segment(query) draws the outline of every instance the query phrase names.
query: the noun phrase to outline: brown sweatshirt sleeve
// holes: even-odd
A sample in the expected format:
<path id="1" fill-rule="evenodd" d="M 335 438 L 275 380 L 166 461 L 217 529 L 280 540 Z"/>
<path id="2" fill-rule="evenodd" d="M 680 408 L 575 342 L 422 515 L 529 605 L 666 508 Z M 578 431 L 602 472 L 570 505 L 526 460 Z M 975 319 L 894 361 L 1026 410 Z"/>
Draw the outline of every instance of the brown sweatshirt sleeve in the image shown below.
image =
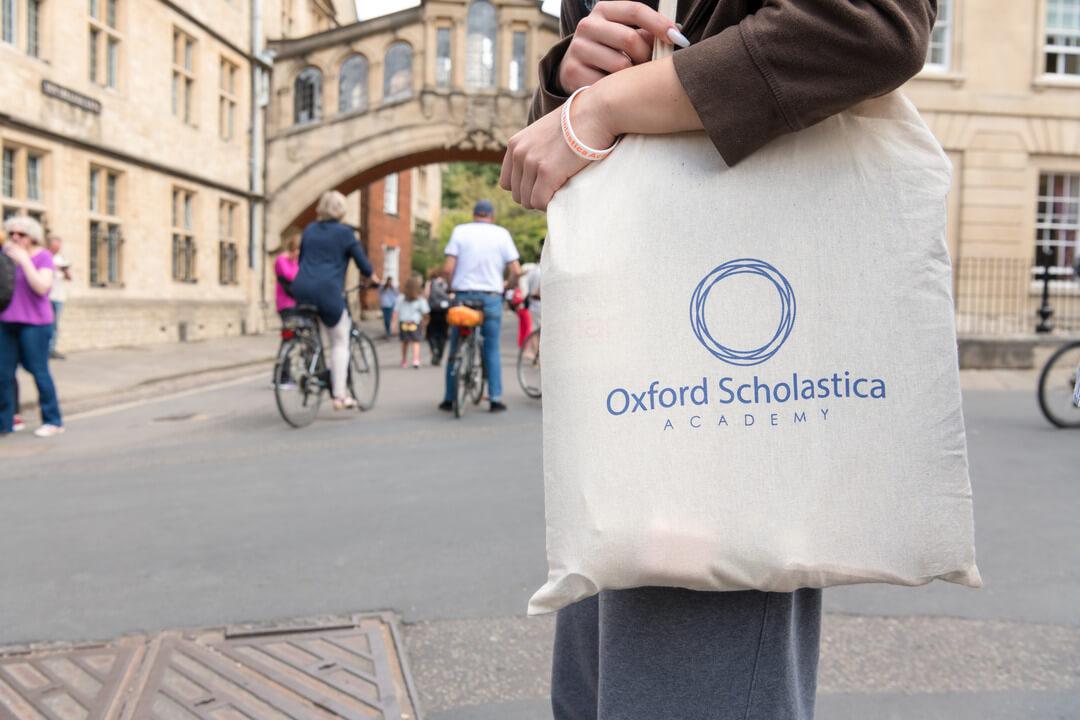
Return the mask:
<path id="1" fill-rule="evenodd" d="M 676 52 L 673 60 L 679 78 L 712 141 L 728 165 L 735 164 L 780 135 L 803 129 L 869 98 L 882 95 L 900 86 L 923 67 L 936 10 L 936 0 L 765 0 L 755 12 L 748 12 L 748 0 L 713 1 L 713 10 L 699 13 L 697 5 L 711 0 L 699 0 L 686 19 L 690 24 L 685 29 L 694 45 Z M 559 107 L 567 97 L 558 83 L 558 69 L 580 17 L 580 3 L 575 0 L 562 0 L 561 39 L 539 63 L 539 84 L 529 116 L 529 123 Z"/>
<path id="2" fill-rule="evenodd" d="M 735 164 L 780 135 L 806 128 L 863 100 L 884 94 L 901 85 L 923 67 L 936 10 L 936 0 L 766 0 L 762 8 L 725 28 L 706 26 L 692 46 L 674 54 L 676 72 L 715 147 L 730 166 Z"/>
<path id="3" fill-rule="evenodd" d="M 544 55 L 539 64 L 539 82 L 530 111 L 528 120 L 529 124 L 561 106 L 568 97 L 559 85 L 558 76 L 559 67 L 572 39 L 574 30 L 582 17 L 580 3 L 575 0 L 563 0 L 561 5 L 560 20 L 560 31 L 561 39 Z"/>

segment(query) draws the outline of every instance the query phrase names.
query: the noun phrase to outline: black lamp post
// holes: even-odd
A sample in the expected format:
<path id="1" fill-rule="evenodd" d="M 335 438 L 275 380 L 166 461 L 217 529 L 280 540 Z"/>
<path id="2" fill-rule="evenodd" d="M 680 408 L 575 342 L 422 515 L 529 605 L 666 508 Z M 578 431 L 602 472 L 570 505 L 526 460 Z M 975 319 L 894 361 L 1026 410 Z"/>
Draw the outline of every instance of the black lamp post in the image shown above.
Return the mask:
<path id="1" fill-rule="evenodd" d="M 1050 333 L 1053 329 L 1053 324 L 1050 320 L 1054 310 L 1049 306 L 1049 285 L 1051 273 L 1051 267 L 1054 257 L 1054 252 L 1048 246 L 1040 246 L 1039 253 L 1043 277 L 1042 298 L 1038 313 L 1040 321 L 1036 328 L 1036 332 L 1041 334 Z"/>

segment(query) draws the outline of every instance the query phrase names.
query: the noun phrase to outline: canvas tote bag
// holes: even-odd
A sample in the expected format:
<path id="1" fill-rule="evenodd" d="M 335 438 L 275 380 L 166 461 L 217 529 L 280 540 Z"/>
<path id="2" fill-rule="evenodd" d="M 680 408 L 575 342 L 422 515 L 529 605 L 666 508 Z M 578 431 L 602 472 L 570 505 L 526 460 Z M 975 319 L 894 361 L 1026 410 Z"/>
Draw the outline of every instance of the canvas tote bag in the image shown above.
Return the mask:
<path id="1" fill-rule="evenodd" d="M 917 585 L 940 579 L 975 587 L 982 584 L 974 560 L 972 503 L 961 402 L 949 259 L 944 235 L 951 164 L 911 103 L 897 92 L 861 104 L 801 132 L 779 138 L 730 169 L 703 133 L 625 137 L 611 156 L 584 169 L 556 194 L 548 209 L 548 237 L 542 259 L 545 312 L 542 340 L 544 462 L 549 578 L 530 601 L 529 614 L 553 611 L 605 589 L 666 586 L 715 591 L 753 589 L 777 591 L 865 582 Z"/>

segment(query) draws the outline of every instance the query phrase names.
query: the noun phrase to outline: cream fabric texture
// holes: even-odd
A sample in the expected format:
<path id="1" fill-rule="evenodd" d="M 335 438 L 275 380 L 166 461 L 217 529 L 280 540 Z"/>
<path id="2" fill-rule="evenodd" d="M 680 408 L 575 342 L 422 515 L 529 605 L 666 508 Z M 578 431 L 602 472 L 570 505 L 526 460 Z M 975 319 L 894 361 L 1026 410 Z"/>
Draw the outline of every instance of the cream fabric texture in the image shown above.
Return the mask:
<path id="1" fill-rule="evenodd" d="M 548 237 L 542 259 L 545 311 L 542 345 L 548 581 L 530 600 L 529 614 L 550 612 L 604 589 L 657 585 L 704 590 L 784 590 L 868 582 L 920 585 L 938 578 L 975 587 L 981 584 L 974 556 L 972 501 L 962 415 L 949 259 L 945 239 L 950 163 L 912 105 L 898 92 L 865 103 L 804 131 L 782 137 L 733 168 L 727 168 L 703 133 L 655 137 L 628 136 L 610 157 L 583 170 L 557 193 L 548 210 Z"/>

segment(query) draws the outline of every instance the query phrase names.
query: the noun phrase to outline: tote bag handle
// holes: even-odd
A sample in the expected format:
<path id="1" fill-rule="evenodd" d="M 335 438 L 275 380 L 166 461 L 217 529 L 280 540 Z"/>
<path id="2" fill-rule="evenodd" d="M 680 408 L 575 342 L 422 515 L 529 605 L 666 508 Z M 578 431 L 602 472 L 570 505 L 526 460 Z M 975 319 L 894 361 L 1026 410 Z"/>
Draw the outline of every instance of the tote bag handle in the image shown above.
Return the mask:
<path id="1" fill-rule="evenodd" d="M 674 52 L 674 48 L 666 38 L 662 40 L 658 38 L 654 39 L 653 58 L 655 60 L 671 56 Z M 668 19 L 674 21 L 677 13 L 677 4 L 678 0 L 660 0 L 659 5 L 659 12 Z"/>

